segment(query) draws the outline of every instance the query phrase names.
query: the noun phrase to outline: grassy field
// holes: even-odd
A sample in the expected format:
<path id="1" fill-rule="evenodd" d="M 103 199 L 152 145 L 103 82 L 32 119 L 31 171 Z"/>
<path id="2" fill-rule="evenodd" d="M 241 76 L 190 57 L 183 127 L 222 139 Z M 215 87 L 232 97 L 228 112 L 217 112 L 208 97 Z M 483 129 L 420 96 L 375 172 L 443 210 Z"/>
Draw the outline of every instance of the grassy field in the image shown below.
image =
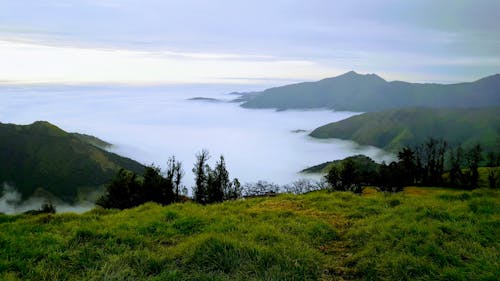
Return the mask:
<path id="1" fill-rule="evenodd" d="M 316 192 L 304 195 L 282 195 L 271 198 L 258 198 L 205 206 L 188 203 L 163 207 L 153 203 L 120 212 L 95 209 L 82 215 L 76 214 L 0 216 L 0 280 L 496 280 L 500 274 L 500 191 L 483 189 L 470 192 L 435 188 L 418 188 L 410 187 L 402 194 L 388 195 L 369 190 L 362 196 L 345 193 Z"/>

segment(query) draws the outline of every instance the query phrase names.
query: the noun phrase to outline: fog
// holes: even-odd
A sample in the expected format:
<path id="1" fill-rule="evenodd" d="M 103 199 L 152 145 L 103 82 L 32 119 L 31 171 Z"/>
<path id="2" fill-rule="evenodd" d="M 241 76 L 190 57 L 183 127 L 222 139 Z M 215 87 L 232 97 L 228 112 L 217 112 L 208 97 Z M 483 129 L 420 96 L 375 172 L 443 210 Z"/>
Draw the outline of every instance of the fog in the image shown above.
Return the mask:
<path id="1" fill-rule="evenodd" d="M 211 164 L 223 153 L 231 176 L 239 178 L 241 182 L 252 182 L 264 180 L 284 185 L 301 177 L 297 172 L 309 166 L 355 154 L 365 154 L 379 161 L 393 157 L 374 147 L 359 146 L 352 142 L 340 140 L 317 140 L 308 136 L 310 130 L 330 122 L 344 119 L 358 113 L 351 112 L 335 112 L 327 110 L 303 111 L 286 111 L 243 109 L 237 103 L 221 102 L 191 101 L 186 99 L 200 96 L 229 100 L 236 96 L 226 94 L 234 90 L 252 90 L 252 87 L 216 85 L 147 86 L 0 86 L 0 123 L 28 124 L 38 120 L 46 120 L 68 131 L 93 135 L 114 144 L 112 151 L 145 164 L 154 164 L 164 167 L 169 156 L 174 155 L 182 162 L 185 173 L 184 184 L 190 189 L 193 183 L 192 169 L 196 152 L 207 148 L 212 155 Z M 306 132 L 292 132 L 295 130 L 306 130 Z"/>
<path id="2" fill-rule="evenodd" d="M 21 194 L 12 186 L 6 183 L 0 184 L 0 213 L 7 214 L 14 214 L 21 213 L 32 210 L 39 210 L 42 204 L 48 202 L 47 198 L 34 196 L 31 197 L 26 200 L 22 200 Z M 56 212 L 61 213 L 71 212 L 78 213 L 82 213 L 91 209 L 94 205 L 90 202 L 84 203 L 80 203 L 76 205 L 72 205 L 68 204 L 56 199 L 56 200 L 50 202 L 56 207 Z"/>

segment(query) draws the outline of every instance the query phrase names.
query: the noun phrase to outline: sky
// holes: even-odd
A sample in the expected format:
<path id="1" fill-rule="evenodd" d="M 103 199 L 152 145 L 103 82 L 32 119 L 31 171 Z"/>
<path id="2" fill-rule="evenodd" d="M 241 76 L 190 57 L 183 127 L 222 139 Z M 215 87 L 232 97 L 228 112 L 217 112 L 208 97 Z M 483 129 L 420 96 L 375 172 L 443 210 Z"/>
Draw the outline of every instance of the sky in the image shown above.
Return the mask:
<path id="1" fill-rule="evenodd" d="M 0 0 L 0 83 L 17 84 L 31 83 L 120 84 L 161 84 L 192 83 L 278 85 L 300 81 L 310 81 L 338 75 L 351 70 L 363 73 L 376 73 L 388 80 L 402 80 L 414 82 L 435 82 L 450 83 L 476 80 L 500 71 L 500 0 L 381 1 L 283 0 L 210 0 L 184 0 L 180 1 L 150 0 Z"/>

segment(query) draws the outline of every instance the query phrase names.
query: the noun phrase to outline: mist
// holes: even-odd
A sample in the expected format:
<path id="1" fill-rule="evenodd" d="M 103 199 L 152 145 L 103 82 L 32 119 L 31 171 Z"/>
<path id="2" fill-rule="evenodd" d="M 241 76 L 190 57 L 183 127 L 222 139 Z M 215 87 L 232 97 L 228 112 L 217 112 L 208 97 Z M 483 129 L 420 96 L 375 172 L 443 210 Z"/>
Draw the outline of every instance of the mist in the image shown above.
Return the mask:
<path id="1" fill-rule="evenodd" d="M 39 210 L 42 204 L 50 201 L 55 207 L 57 213 L 66 213 L 70 212 L 77 213 L 82 213 L 88 211 L 95 206 L 90 202 L 82 203 L 74 205 L 67 204 L 60 200 L 41 197 L 36 196 L 32 196 L 25 200 L 22 200 L 21 193 L 18 192 L 15 187 L 10 185 L 6 183 L 2 183 L 0 190 L 0 213 L 7 214 L 16 214 L 21 213 L 32 210 Z"/>
<path id="2" fill-rule="evenodd" d="M 286 184 L 302 177 L 297 173 L 306 167 L 356 154 L 366 154 L 377 161 L 390 160 L 394 156 L 374 147 L 360 146 L 350 141 L 333 139 L 319 140 L 309 137 L 308 132 L 327 123 L 344 119 L 360 113 L 354 112 L 338 112 L 329 110 L 293 111 L 258 110 L 241 108 L 238 103 L 193 101 L 187 99 L 195 97 L 210 97 L 228 101 L 236 96 L 226 94 L 233 91 L 261 90 L 251 86 L 219 85 L 132 86 L 6 86 L 0 87 L 0 123 L 29 124 L 38 120 L 46 120 L 68 131 L 93 135 L 113 144 L 112 151 L 145 164 L 154 164 L 164 167 L 169 156 L 173 155 L 182 162 L 185 173 L 184 183 L 189 189 L 193 184 L 192 169 L 196 153 L 202 149 L 209 149 L 212 164 L 220 154 L 225 156 L 230 177 L 238 177 L 242 183 L 263 180 L 280 184 Z"/>

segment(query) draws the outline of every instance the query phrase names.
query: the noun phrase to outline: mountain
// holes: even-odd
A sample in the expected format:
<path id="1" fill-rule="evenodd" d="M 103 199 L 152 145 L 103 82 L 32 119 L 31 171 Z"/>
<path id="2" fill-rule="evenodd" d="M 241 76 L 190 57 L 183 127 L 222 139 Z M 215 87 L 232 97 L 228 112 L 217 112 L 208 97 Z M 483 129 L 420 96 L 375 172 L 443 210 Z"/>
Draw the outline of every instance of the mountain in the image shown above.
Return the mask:
<path id="1" fill-rule="evenodd" d="M 112 144 L 111 144 L 96 137 L 90 135 L 77 133 L 70 133 L 74 136 L 78 138 L 83 141 L 100 148 L 105 149 L 112 147 Z"/>
<path id="2" fill-rule="evenodd" d="M 271 88 L 252 96 L 241 105 L 246 108 L 275 108 L 279 110 L 296 109 L 327 108 L 337 110 L 360 111 L 376 111 L 404 107 L 415 107 L 419 106 L 432 107 L 453 107 L 457 108 L 489 106 L 500 105 L 500 73 L 473 82 L 454 84 L 426 84 L 397 81 L 388 82 L 374 74 L 363 75 L 352 71 L 339 76 L 325 79 L 315 82 L 307 82 Z"/>
<path id="3" fill-rule="evenodd" d="M 79 194 L 84 191 L 95 190 L 109 181 L 120 168 L 142 173 L 144 167 L 137 162 L 106 151 L 100 148 L 109 144 L 92 136 L 68 133 L 47 122 L 39 121 L 29 125 L 0 124 L 0 184 L 7 183 L 14 186 L 22 194 L 23 198 L 27 198 L 40 188 L 66 201 L 72 202 L 76 200 Z"/>
<path id="4" fill-rule="evenodd" d="M 333 167 L 341 167 L 348 160 L 352 161 L 358 167 L 359 171 L 363 173 L 374 172 L 377 170 L 380 164 L 377 163 L 373 160 L 367 156 L 363 155 L 353 155 L 355 156 L 350 156 L 341 160 L 335 160 L 326 162 L 313 166 L 307 168 L 301 171 L 301 173 L 327 173 Z"/>
<path id="5" fill-rule="evenodd" d="M 424 142 L 428 137 L 442 138 L 452 145 L 460 144 L 467 146 L 479 143 L 488 151 L 500 151 L 500 107 L 490 107 L 486 108 L 457 108 L 453 109 L 419 108 L 408 108 L 366 113 L 343 120 L 325 125 L 313 130 L 310 135 L 317 138 L 330 138 L 349 139 L 361 144 L 376 146 L 394 152 L 407 145 L 414 145 Z"/>

